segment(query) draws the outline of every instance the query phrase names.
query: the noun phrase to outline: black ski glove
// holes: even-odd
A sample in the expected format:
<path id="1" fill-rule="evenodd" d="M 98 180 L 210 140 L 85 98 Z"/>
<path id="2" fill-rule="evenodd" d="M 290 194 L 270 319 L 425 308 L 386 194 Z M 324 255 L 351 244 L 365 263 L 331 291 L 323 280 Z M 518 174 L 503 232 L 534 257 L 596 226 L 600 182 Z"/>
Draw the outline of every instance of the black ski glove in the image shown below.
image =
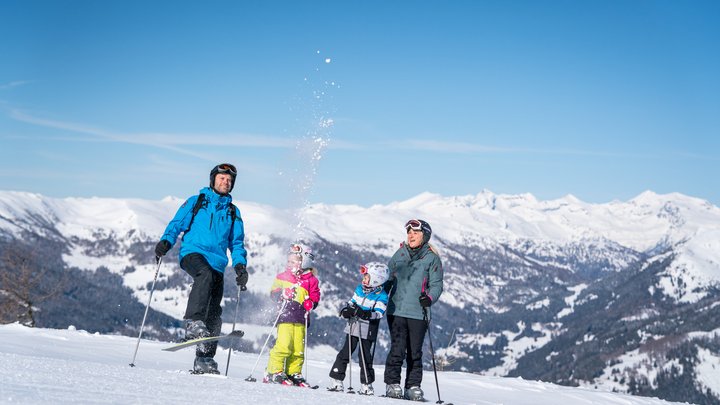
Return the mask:
<path id="1" fill-rule="evenodd" d="M 424 292 L 420 295 L 419 299 L 420 305 L 425 308 L 430 307 L 432 304 L 432 299 Z"/>
<path id="2" fill-rule="evenodd" d="M 246 269 L 246 265 L 239 263 L 234 266 L 236 274 L 236 282 L 241 291 L 247 290 L 246 286 L 248 281 L 249 275 Z"/>
<path id="3" fill-rule="evenodd" d="M 166 240 L 163 239 L 159 241 L 155 247 L 155 254 L 158 258 L 163 256 L 167 254 L 167 253 L 171 248 L 171 247 L 170 243 Z"/>
<path id="4" fill-rule="evenodd" d="M 344 318 L 349 319 L 355 316 L 356 314 L 356 308 L 351 306 L 345 306 L 340 312 L 340 316 Z"/>
<path id="5" fill-rule="evenodd" d="M 361 319 L 366 320 L 370 320 L 372 315 L 372 310 L 366 310 L 362 308 L 358 307 L 357 308 L 357 316 Z"/>

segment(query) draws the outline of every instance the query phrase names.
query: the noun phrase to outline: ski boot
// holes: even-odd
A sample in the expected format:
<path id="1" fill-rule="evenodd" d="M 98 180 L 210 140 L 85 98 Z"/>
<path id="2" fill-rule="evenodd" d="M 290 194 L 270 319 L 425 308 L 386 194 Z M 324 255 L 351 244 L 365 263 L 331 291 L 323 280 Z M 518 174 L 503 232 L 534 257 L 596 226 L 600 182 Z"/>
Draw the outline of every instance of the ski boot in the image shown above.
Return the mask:
<path id="1" fill-rule="evenodd" d="M 307 383 L 302 374 L 301 373 L 297 373 L 288 377 L 292 384 L 293 385 L 301 387 L 311 387 L 311 385 Z"/>
<path id="2" fill-rule="evenodd" d="M 424 396 L 422 389 L 418 386 L 415 386 L 408 388 L 405 390 L 404 397 L 406 400 L 417 401 L 423 401 L 425 400 L 423 394 Z"/>
<path id="3" fill-rule="evenodd" d="M 400 385 L 401 384 L 389 384 L 387 385 L 386 386 L 386 397 L 393 398 L 402 399 L 403 397 L 403 391 Z"/>
<path id="4" fill-rule="evenodd" d="M 194 363 L 193 374 L 220 374 L 218 370 L 218 365 L 216 361 L 211 357 L 196 357 Z"/>
<path id="5" fill-rule="evenodd" d="M 363 395 L 368 395 L 373 396 L 374 394 L 374 390 L 372 384 L 361 384 L 361 388 L 358 390 L 358 394 Z"/>
<path id="6" fill-rule="evenodd" d="M 330 380 L 330 384 L 327 388 L 328 391 L 339 392 L 344 392 L 344 387 L 343 382 L 344 381 L 332 378 Z"/>
<path id="7" fill-rule="evenodd" d="M 292 386 L 293 382 L 289 379 L 285 373 L 281 371 L 276 373 L 267 373 L 263 379 L 263 383 L 277 384 L 284 385 L 288 385 Z"/>
<path id="8" fill-rule="evenodd" d="M 191 340 L 211 336 L 204 322 L 200 320 L 185 320 L 186 323 L 185 340 Z"/>

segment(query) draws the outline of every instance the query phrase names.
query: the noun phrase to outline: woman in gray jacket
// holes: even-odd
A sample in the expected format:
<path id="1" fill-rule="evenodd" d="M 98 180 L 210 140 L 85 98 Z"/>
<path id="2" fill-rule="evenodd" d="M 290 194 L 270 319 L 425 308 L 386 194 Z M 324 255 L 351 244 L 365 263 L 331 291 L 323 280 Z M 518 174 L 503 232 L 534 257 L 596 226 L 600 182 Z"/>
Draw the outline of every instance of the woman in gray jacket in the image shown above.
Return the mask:
<path id="1" fill-rule="evenodd" d="M 423 220 L 413 219 L 406 223 L 407 242 L 403 243 L 388 263 L 392 278 L 385 284 L 390 296 L 387 315 L 391 339 L 390 351 L 386 360 L 384 379 L 386 386 L 386 396 L 419 401 L 424 400 L 421 387 L 422 377 L 422 347 L 427 328 L 427 324 L 424 318 L 425 310 L 430 317 L 430 306 L 437 302 L 443 290 L 443 270 L 440 258 L 429 242 L 432 232 L 430 225 Z M 404 360 L 407 364 L 404 395 L 401 385 L 401 369 Z"/>

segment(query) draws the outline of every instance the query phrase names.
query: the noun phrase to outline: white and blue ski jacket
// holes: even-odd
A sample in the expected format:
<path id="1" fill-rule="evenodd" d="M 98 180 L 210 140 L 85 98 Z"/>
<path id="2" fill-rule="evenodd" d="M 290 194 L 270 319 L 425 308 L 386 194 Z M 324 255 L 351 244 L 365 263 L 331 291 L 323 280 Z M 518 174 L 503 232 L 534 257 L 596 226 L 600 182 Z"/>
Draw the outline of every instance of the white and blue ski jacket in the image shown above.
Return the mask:
<path id="1" fill-rule="evenodd" d="M 380 320 L 385 314 L 388 303 L 388 295 L 382 286 L 368 289 L 364 288 L 362 284 L 359 284 L 354 291 L 353 297 L 348 302 L 348 304 L 355 304 L 364 310 L 368 310 L 372 311 L 370 320 L 357 319 L 357 321 L 346 326 L 344 332 L 363 339 L 367 339 L 371 341 L 376 341 Z"/>

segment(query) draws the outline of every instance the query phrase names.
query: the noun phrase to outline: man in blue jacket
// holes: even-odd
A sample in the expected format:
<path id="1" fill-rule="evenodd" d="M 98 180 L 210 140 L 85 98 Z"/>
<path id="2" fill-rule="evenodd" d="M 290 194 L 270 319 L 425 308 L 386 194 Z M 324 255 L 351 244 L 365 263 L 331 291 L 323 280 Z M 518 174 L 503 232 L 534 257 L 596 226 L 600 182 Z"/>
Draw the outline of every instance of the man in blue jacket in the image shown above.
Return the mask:
<path id="1" fill-rule="evenodd" d="M 171 249 L 180 233 L 184 232 L 179 257 L 181 268 L 193 278 L 193 284 L 190 292 L 184 317 L 186 328 L 186 340 L 209 336 L 216 336 L 220 334 L 224 277 L 224 271 L 228 264 L 227 250 L 230 250 L 235 271 L 238 288 L 245 290 L 248 279 L 247 264 L 247 254 L 244 244 L 244 225 L 238 208 L 233 205 L 230 193 L 233 189 L 237 173 L 236 169 L 233 165 L 225 163 L 215 166 L 210 173 L 210 186 L 200 190 L 200 194 L 189 198 L 179 209 L 166 228 L 162 237 L 154 249 L 158 258 L 164 256 Z M 193 368 L 195 373 L 205 373 L 218 374 L 217 365 L 213 358 L 217 348 L 217 342 L 198 344 Z"/>
<path id="2" fill-rule="evenodd" d="M 407 242 L 402 244 L 387 264 L 392 274 L 386 285 L 390 298 L 386 313 L 391 337 L 391 348 L 386 360 L 384 379 L 386 386 L 386 397 L 403 398 L 418 401 L 424 401 L 421 385 L 422 379 L 422 347 L 429 319 L 425 320 L 425 312 L 430 316 L 430 306 L 437 302 L 443 290 L 443 267 L 439 256 L 429 243 L 432 232 L 430 225 L 425 221 L 411 218 L 406 224 Z M 400 384 L 403 360 L 406 364 L 405 392 Z"/>

